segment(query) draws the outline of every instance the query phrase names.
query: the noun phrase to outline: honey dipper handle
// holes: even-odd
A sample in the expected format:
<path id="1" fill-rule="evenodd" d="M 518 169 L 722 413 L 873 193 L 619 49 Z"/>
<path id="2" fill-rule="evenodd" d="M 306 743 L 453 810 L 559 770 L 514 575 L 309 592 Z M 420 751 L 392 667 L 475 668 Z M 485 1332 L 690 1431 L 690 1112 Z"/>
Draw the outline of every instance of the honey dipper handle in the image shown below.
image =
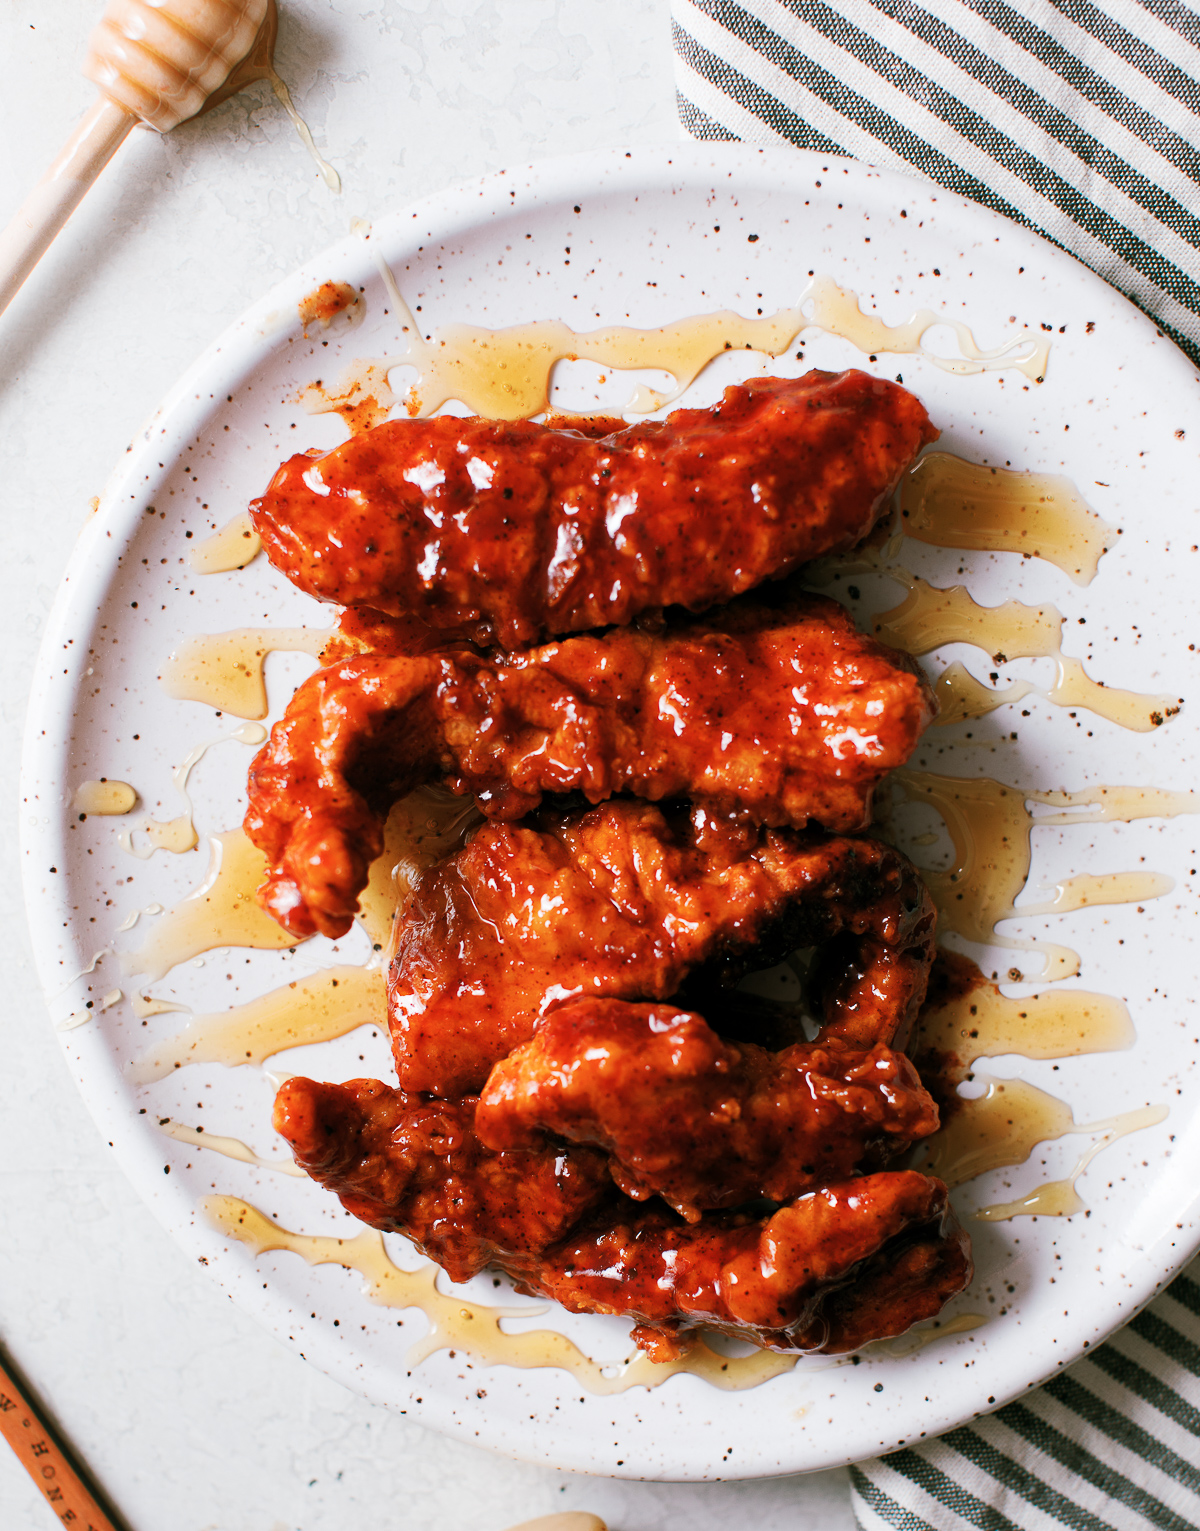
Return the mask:
<path id="1" fill-rule="evenodd" d="M 101 1506 L 62 1450 L 55 1435 L 4 1356 L 0 1352 L 0 1430 L 60 1521 L 71 1526 L 74 1531 L 121 1531 L 120 1527 Z"/>
<path id="2" fill-rule="evenodd" d="M 82 118 L 58 156 L 0 235 L 0 313 L 2 313 L 138 119 L 101 95 Z"/>

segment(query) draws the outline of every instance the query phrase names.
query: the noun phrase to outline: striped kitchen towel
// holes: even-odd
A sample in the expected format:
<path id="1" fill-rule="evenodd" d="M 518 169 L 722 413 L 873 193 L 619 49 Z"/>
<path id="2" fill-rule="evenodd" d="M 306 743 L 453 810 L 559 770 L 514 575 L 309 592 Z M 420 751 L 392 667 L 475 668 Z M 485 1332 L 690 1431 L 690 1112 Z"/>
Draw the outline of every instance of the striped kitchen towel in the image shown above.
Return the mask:
<path id="1" fill-rule="evenodd" d="M 1136 302 L 1197 362 L 1200 358 L 1200 11 L 1174 0 L 827 0 L 672 0 L 679 112 L 684 128 L 695 138 L 791 143 L 925 176 L 1052 238 Z"/>
<path id="2" fill-rule="evenodd" d="M 1107 1343 L 1038 1390 L 936 1440 L 852 1467 L 852 1503 L 861 1531 L 1116 1531 L 1195 1531 L 1200 1525 L 1200 1261 L 1195 1262 L 1158 1298 Z"/>

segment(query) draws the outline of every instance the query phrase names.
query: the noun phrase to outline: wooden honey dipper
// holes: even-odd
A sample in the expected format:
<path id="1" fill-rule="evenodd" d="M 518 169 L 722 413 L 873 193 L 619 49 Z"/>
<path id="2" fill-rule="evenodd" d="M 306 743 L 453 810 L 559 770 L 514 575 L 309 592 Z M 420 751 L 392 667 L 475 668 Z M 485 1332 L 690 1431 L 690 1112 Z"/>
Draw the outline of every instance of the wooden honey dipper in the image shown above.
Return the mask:
<path id="1" fill-rule="evenodd" d="M 56 159 L 0 235 L 0 313 L 6 307 L 126 136 L 139 121 L 163 133 L 209 110 L 253 81 L 268 77 L 311 151 L 312 143 L 272 65 L 278 22 L 275 0 L 111 0 L 92 34 L 83 73 L 100 87 L 101 95 L 85 114 Z M 316 156 L 328 183 L 337 190 L 335 173 Z"/>
<path id="2" fill-rule="evenodd" d="M 59 1523 L 67 1523 L 81 1531 L 124 1531 L 125 1523 L 106 1507 L 67 1453 L 53 1425 L 4 1353 L 0 1350 L 0 1435 L 6 1440 L 46 1500 Z"/>

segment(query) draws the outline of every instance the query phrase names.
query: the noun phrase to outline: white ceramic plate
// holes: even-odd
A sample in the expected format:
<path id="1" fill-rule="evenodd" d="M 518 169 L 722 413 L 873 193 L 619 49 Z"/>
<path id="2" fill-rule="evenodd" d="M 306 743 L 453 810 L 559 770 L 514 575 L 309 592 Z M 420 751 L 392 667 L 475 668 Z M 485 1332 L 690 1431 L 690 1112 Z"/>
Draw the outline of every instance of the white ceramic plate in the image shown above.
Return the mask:
<path id="1" fill-rule="evenodd" d="M 950 1427 L 1039 1383 L 1131 1316 L 1197 1245 L 1195 1154 L 1200 1123 L 1193 993 L 1195 818 L 1035 831 L 1034 882 L 1049 885 L 1068 872 L 1152 869 L 1176 878 L 1175 893 L 1144 906 L 1082 911 L 1049 932 L 1082 951 L 1082 986 L 1127 998 L 1139 1033 L 1131 1051 L 1034 1064 L 1014 1057 L 987 1066 L 1052 1088 L 1085 1122 L 1157 1101 L 1171 1106 L 1166 1123 L 1112 1144 L 1078 1183 L 1088 1214 L 973 1225 L 978 1277 L 948 1313 L 985 1313 L 988 1324 L 904 1356 L 876 1354 L 855 1365 L 810 1361 L 748 1392 L 720 1392 L 684 1374 L 657 1388 L 597 1398 L 558 1369 L 482 1368 L 444 1350 L 411 1367 L 406 1357 L 425 1320 L 368 1303 L 356 1275 L 279 1252 L 256 1259 L 209 1228 L 197 1206 L 213 1189 L 244 1197 L 292 1229 L 349 1236 L 356 1230 L 324 1191 L 170 1141 L 155 1126 L 165 1116 L 239 1138 L 272 1157 L 271 1087 L 258 1070 L 195 1066 L 140 1090 L 125 1071 L 151 1038 L 176 1032 L 182 1016 L 135 1017 L 126 997 L 100 1013 L 102 996 L 126 984 L 112 955 L 78 977 L 101 947 L 133 948 L 155 916 L 117 933 L 134 909 L 175 902 L 201 880 L 204 852 L 134 861 L 117 847 L 118 820 L 77 817 L 70 794 L 84 777 L 130 780 L 160 819 L 177 811 L 169 772 L 196 743 L 232 732 L 236 721 L 164 695 L 155 677 L 181 638 L 253 624 L 325 626 L 326 617 L 259 559 L 241 573 L 196 577 L 184 560 L 192 542 L 245 507 L 286 454 L 343 438 L 336 416 L 309 417 L 293 402 L 297 389 L 357 358 L 398 350 L 384 286 L 360 240 L 348 239 L 281 284 L 204 355 L 138 436 L 80 540 L 53 612 L 36 682 L 24 767 L 26 884 L 37 959 L 55 1022 L 93 1001 L 93 1019 L 61 1036 L 86 1103 L 125 1169 L 170 1232 L 245 1308 L 334 1377 L 437 1428 L 523 1458 L 599 1473 L 683 1479 L 773 1475 L 844 1463 Z M 809 154 L 694 145 L 557 161 L 460 187 L 377 224 L 374 236 L 427 327 L 459 320 L 497 326 L 540 317 L 649 326 L 719 308 L 767 312 L 794 303 L 810 272 L 829 273 L 892 324 L 927 305 L 967 321 L 985 346 L 1026 325 L 1054 340 L 1042 386 L 1013 371 L 955 377 L 921 356 L 879 356 L 879 373 L 904 376 L 943 430 L 942 446 L 977 459 L 1069 474 L 1123 535 L 1092 586 L 1079 588 L 1046 563 L 912 547 L 911 566 L 943 583 L 965 577 L 977 599 L 1054 600 L 1068 616 L 1069 646 L 1111 684 L 1189 696 L 1198 638 L 1195 461 L 1200 424 L 1193 370 L 1145 318 L 1070 258 L 973 205 L 915 182 Z M 1035 701 L 940 735 L 925 754 L 932 768 L 1050 788 L 1117 782 L 1188 788 L 1199 747 L 1191 708 L 1154 734 L 1136 734 Z M 364 960 L 367 946 L 357 931 L 333 958 L 322 940 L 289 953 L 217 952 L 154 987 L 199 1011 L 220 1009 L 331 962 Z M 234 741 L 209 752 L 191 779 L 202 834 L 238 823 L 248 750 Z M 736 376 L 865 363 L 846 341 L 807 336 L 804 363 L 732 354 L 700 376 L 687 401 L 710 402 Z M 280 1067 L 338 1078 L 389 1071 L 383 1039 L 365 1029 L 329 1047 L 285 1054 Z M 297 300 L 327 278 L 365 288 L 366 318 L 360 327 L 302 338 Z M 1081 1139 L 1039 1149 L 1029 1164 L 963 1188 L 961 1208 L 1013 1197 L 1070 1166 Z M 546 1312 L 537 1325 L 559 1324 L 589 1353 L 615 1362 L 628 1351 L 623 1323 Z M 276 654 L 267 664 L 272 718 L 313 661 Z M 609 376 L 603 402 L 621 408 L 630 379 Z M 583 399 L 599 368 L 564 368 Z M 990 668 L 978 651 L 960 651 L 979 675 Z"/>

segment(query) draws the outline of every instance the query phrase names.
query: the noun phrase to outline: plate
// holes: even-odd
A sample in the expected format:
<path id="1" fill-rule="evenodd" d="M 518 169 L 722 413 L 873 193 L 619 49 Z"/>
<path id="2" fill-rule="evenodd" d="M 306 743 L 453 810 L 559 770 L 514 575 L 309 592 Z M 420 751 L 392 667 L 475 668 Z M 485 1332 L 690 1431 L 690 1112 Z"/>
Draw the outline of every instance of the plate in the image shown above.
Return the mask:
<path id="1" fill-rule="evenodd" d="M 938 590 L 964 585 L 977 609 L 1012 600 L 1063 614 L 1062 647 L 1109 689 L 1083 696 L 1089 707 L 1120 711 L 1116 690 L 1187 698 L 1197 640 L 1195 450 L 1200 424 L 1193 369 L 1149 321 L 1072 259 L 980 208 L 914 181 L 815 154 L 691 145 L 586 155 L 469 183 L 394 215 L 327 251 L 270 293 L 200 359 L 133 442 L 72 556 L 41 653 L 24 759 L 23 850 L 33 941 L 50 1012 L 86 1104 L 123 1167 L 174 1238 L 282 1341 L 347 1385 L 466 1440 L 533 1461 L 604 1474 L 676 1479 L 752 1477 L 830 1467 L 943 1431 L 1036 1385 L 1130 1317 L 1197 1247 L 1195 1156 L 1200 1123 L 1193 988 L 1197 825 L 1187 791 L 1199 743 L 1191 707 L 1150 728 L 1151 701 L 1129 703 L 1145 732 L 1123 728 L 1061 694 L 1053 704 L 1054 659 L 990 652 L 992 629 L 945 628 L 925 665 L 936 674 L 958 659 L 983 687 L 1016 688 L 999 708 L 927 734 L 893 824 L 939 886 L 952 935 L 1030 1015 L 1023 1043 L 977 1065 L 965 1091 L 1010 1101 L 1038 1090 L 1064 1104 L 1027 1162 L 991 1171 L 955 1193 L 976 1245 L 977 1279 L 937 1328 L 850 1360 L 807 1359 L 741 1391 L 716 1385 L 750 1377 L 733 1352 L 651 1389 L 625 1371 L 627 1324 L 529 1303 L 485 1275 L 461 1290 L 441 1282 L 439 1349 L 412 1295 L 433 1280 L 401 1238 L 365 1240 L 330 1195 L 277 1169 L 269 1072 L 171 1053 L 186 1012 L 149 1012 L 142 995 L 215 1015 L 339 964 L 345 973 L 372 959 L 366 934 L 275 949 L 203 946 L 231 934 L 241 915 L 192 898 L 195 953 L 153 983 L 146 975 L 172 909 L 203 884 L 209 837 L 239 824 L 253 729 L 225 709 L 168 695 L 159 679 L 195 634 L 324 627 L 329 617 L 257 558 L 238 572 L 197 573 L 189 552 L 243 509 L 287 454 L 344 438 L 343 419 L 296 402 L 310 384 L 334 393 L 346 368 L 403 351 L 396 304 L 378 263 L 382 256 L 426 332 L 456 323 L 496 328 L 534 320 L 647 327 L 727 308 L 753 320 L 805 299 L 825 316 L 774 362 L 735 347 L 698 374 L 684 401 L 706 403 L 740 376 L 861 364 L 913 387 L 943 431 L 937 450 L 1005 470 L 1066 476 L 1114 533 L 1090 584 L 1043 556 L 902 542 L 900 561 Z M 670 391 L 671 377 L 576 360 L 558 365 L 555 403 L 613 410 Z M 385 1039 L 370 1022 L 332 1042 L 296 1047 L 267 1060 L 274 1071 L 389 1077 Z M 1028 837 L 1033 868 L 1016 916 L 975 942 L 955 889 L 987 890 Z M 1133 1022 L 1082 1056 L 1050 1032 L 1064 993 L 1111 995 Z M 977 836 L 975 872 L 955 885 L 943 821 L 929 810 L 929 781 L 950 775 L 975 787 L 959 833 Z M 828 585 L 867 620 L 905 595 L 875 570 L 843 571 Z M 265 659 L 270 722 L 314 661 L 296 637 Z M 243 1201 L 286 1230 L 335 1241 L 256 1253 L 229 1207 Z M 190 760 L 186 785 L 201 846 L 181 853 L 151 849 L 142 815 L 170 824 L 185 815 L 176 780 Z M 299 323 L 299 305 L 324 282 L 348 283 L 362 298 L 328 325 Z M 87 812 L 81 782 L 132 783 L 140 802 L 126 819 Z M 1047 1216 L 1071 1196 L 1044 1192 L 1096 1148 L 1075 1184 L 1076 1214 Z M 542 1366 L 487 1364 L 541 1347 Z M 1008 787 L 1001 828 L 985 777 Z M 146 1083 L 145 1055 L 168 1059 L 165 1077 Z M 246 1145 L 263 1164 L 228 1158 L 229 1140 Z"/>

